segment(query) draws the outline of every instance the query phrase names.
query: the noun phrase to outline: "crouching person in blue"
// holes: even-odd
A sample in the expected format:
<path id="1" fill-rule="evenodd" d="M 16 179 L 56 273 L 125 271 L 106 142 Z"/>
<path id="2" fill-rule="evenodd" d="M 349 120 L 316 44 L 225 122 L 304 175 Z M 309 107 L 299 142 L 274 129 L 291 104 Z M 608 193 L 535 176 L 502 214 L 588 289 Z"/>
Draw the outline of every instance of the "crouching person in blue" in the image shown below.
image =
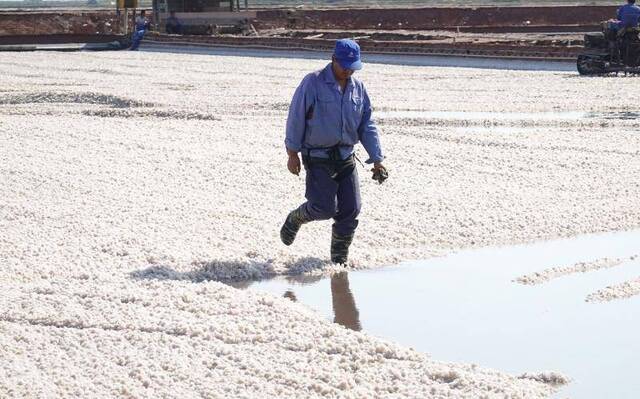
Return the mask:
<path id="1" fill-rule="evenodd" d="M 306 172 L 306 202 L 289 213 L 280 231 L 281 240 L 286 245 L 292 244 L 302 224 L 312 221 L 333 219 L 331 246 L 331 261 L 342 265 L 347 263 L 349 246 L 351 245 L 358 222 L 357 218 L 361 208 L 361 201 L 358 176 L 355 165 L 354 145 L 361 141 L 369 156 L 367 163 L 373 163 L 374 178 L 381 182 L 386 178 L 386 170 L 382 164 L 383 157 L 377 128 L 371 118 L 372 107 L 363 83 L 352 77 L 353 72 L 362 68 L 359 45 L 355 41 L 345 39 L 337 41 L 331 63 L 321 70 L 307 75 L 296 90 L 291 103 L 287 122 L 285 143 L 288 156 L 288 170 L 297 176 L 301 169 L 300 153 Z"/>
<path id="2" fill-rule="evenodd" d="M 135 20 L 135 28 L 133 34 L 132 40 L 132 44 L 130 50 L 138 50 L 140 43 L 143 38 L 145 33 L 149 26 L 149 22 L 147 18 L 146 19 L 146 14 L 145 10 L 141 10 L 140 14 Z"/>

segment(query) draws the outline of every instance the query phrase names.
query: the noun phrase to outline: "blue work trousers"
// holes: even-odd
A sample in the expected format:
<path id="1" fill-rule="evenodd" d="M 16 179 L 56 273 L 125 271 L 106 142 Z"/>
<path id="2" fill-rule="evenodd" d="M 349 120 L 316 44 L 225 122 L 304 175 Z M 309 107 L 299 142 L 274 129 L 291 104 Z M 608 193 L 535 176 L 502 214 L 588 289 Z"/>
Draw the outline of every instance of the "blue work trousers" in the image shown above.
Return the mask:
<path id="1" fill-rule="evenodd" d="M 361 200 L 358 176 L 353 155 L 345 160 L 331 160 L 319 158 L 302 157 L 306 172 L 306 195 L 307 202 L 300 206 L 308 220 L 323 220 L 334 219 L 333 229 L 335 233 L 344 236 L 353 234 L 358 224 L 357 218 L 361 209 Z"/>
<path id="2" fill-rule="evenodd" d="M 133 35 L 132 38 L 132 42 L 130 50 L 134 51 L 137 50 L 144 36 L 146 31 L 143 29 L 139 30 L 136 30 Z"/>

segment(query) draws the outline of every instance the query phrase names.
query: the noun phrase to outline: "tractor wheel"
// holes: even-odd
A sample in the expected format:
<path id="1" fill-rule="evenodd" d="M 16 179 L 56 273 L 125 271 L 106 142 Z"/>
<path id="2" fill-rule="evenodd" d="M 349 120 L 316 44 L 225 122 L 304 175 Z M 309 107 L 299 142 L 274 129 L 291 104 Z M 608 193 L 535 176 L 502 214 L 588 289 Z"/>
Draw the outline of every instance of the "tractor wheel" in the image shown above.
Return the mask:
<path id="1" fill-rule="evenodd" d="M 592 57 L 583 55 L 579 55 L 577 61 L 577 69 L 580 75 L 595 75 L 602 74 L 605 72 L 602 66 L 598 65 Z"/>

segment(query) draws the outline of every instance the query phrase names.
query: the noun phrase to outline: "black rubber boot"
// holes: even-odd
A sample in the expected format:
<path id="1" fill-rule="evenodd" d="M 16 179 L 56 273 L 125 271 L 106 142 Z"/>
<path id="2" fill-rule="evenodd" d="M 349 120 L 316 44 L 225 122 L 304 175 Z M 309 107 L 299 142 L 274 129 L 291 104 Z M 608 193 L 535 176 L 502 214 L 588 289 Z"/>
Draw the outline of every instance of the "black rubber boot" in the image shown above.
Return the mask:
<path id="1" fill-rule="evenodd" d="M 345 265 L 347 263 L 348 259 L 349 246 L 351 245 L 354 235 L 353 233 L 349 235 L 338 235 L 334 229 L 332 233 L 331 248 L 331 260 L 333 263 Z"/>
<path id="2" fill-rule="evenodd" d="M 281 240 L 284 244 L 288 246 L 293 243 L 298 232 L 302 224 L 306 223 L 310 221 L 304 217 L 303 212 L 298 208 L 290 212 L 281 228 L 280 232 L 280 236 Z"/>

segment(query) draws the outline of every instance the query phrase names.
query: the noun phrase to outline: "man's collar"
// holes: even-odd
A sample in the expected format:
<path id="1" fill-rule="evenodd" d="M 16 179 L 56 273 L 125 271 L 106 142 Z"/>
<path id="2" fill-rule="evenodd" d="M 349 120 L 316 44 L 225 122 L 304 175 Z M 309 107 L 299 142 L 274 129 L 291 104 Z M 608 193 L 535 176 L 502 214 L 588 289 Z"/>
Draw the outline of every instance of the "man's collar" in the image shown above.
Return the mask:
<path id="1" fill-rule="evenodd" d="M 323 73 L 325 82 L 335 84 L 337 83 L 332 67 L 332 63 L 330 63 L 324 68 Z"/>
<path id="2" fill-rule="evenodd" d="M 337 84 L 337 80 L 335 78 L 334 71 L 333 73 L 332 63 L 329 63 L 324 69 L 322 73 L 323 73 L 325 82 L 328 83 L 335 85 Z M 351 76 L 347 81 L 347 86 L 351 86 L 354 84 L 353 81 L 353 77 Z"/>

